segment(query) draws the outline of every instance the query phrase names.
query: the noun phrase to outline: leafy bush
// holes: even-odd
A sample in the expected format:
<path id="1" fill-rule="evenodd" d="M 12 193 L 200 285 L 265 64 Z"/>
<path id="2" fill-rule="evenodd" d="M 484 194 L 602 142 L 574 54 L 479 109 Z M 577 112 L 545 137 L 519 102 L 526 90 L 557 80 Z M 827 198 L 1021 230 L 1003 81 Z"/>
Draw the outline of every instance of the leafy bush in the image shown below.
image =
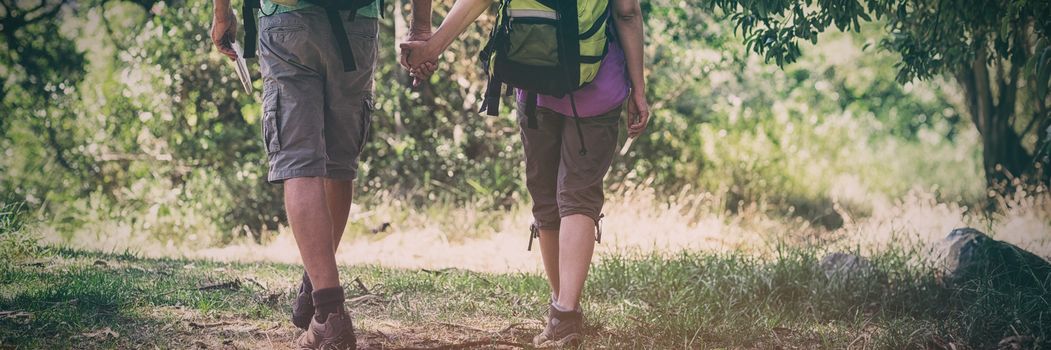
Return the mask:
<path id="1" fill-rule="evenodd" d="M 257 79 L 254 97 L 240 91 L 231 64 L 213 49 L 207 34 L 211 12 L 203 0 L 167 2 L 85 2 L 59 16 L 61 31 L 49 31 L 45 25 L 21 28 L 23 35 L 42 37 L 56 49 L 42 54 L 56 67 L 41 66 L 13 78 L 17 83 L 3 99 L 3 108 L 16 111 L 3 121 L 0 189 L 43 209 L 50 222 L 66 233 L 99 221 L 113 221 L 164 242 L 192 241 L 221 244 L 243 237 L 257 239 L 284 222 L 280 187 L 265 183 L 266 159 L 258 129 L 261 82 Z M 971 198 L 981 193 L 975 136 L 959 126 L 963 122 L 938 83 L 899 86 L 894 80 L 893 59 L 885 53 L 870 53 L 862 48 L 876 39 L 866 34 L 834 34 L 808 50 L 808 58 L 782 70 L 748 54 L 730 24 L 702 7 L 684 7 L 670 0 L 646 0 L 648 90 L 655 117 L 649 131 L 618 157 L 608 179 L 611 188 L 655 187 L 666 193 L 676 193 L 686 186 L 706 191 L 731 193 L 730 210 L 745 202 L 773 202 L 783 214 L 811 218 L 827 217 L 837 204 L 863 213 L 870 196 L 900 196 L 916 186 L 938 188 L 949 198 Z M 475 58 L 493 18 L 485 17 L 442 57 L 441 71 L 415 91 L 395 58 L 395 42 L 404 31 L 390 15 L 382 19 L 376 91 L 377 108 L 360 169 L 359 186 L 363 202 L 396 198 L 410 206 L 469 205 L 484 210 L 502 210 L 526 199 L 521 151 L 511 98 L 506 98 L 500 118 L 485 117 L 475 113 L 485 80 Z M 446 13 L 448 4 L 437 6 L 436 22 Z M 60 55 L 73 55 L 79 59 L 62 60 Z"/>

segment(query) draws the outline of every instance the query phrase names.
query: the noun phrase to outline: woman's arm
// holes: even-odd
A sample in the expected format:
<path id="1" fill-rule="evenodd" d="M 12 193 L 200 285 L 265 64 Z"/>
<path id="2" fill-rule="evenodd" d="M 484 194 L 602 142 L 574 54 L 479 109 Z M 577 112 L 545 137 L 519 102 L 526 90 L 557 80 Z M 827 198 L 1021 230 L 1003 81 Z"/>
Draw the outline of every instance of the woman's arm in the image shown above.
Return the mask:
<path id="1" fill-rule="evenodd" d="M 427 41 L 409 41 L 401 44 L 401 49 L 408 51 L 409 56 L 406 63 L 411 67 L 415 67 L 427 62 L 432 62 L 472 23 L 490 6 L 492 0 L 457 0 L 441 25 Z"/>
<path id="2" fill-rule="evenodd" d="M 643 132 L 648 122 L 650 113 L 646 95 L 646 86 L 644 74 L 643 59 L 644 31 L 641 8 L 638 0 L 614 0 L 614 18 L 620 45 L 624 51 L 631 90 L 628 107 L 630 119 L 628 125 L 629 136 L 635 137 Z"/>

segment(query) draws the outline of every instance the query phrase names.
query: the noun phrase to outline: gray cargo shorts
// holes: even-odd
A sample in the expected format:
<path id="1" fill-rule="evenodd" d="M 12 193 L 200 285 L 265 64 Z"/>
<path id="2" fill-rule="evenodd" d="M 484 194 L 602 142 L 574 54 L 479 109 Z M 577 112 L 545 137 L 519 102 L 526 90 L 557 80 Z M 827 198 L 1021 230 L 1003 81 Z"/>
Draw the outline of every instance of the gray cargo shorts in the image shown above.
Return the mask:
<path id="1" fill-rule="evenodd" d="M 523 106 L 519 106 L 518 121 L 520 125 L 526 163 L 526 185 L 533 202 L 532 210 L 536 227 L 546 230 L 558 230 L 562 217 L 577 214 L 585 215 L 598 222 L 604 203 L 603 180 L 611 165 L 616 151 L 622 106 L 599 116 L 581 118 L 580 125 L 587 151 L 586 155 L 580 155 L 580 142 L 573 117 L 563 115 L 545 108 L 537 108 L 538 127 L 534 129 L 528 128 Z"/>
<path id="2" fill-rule="evenodd" d="M 260 18 L 259 51 L 260 68 L 264 79 L 262 132 L 269 161 L 268 182 L 280 183 L 287 179 L 299 177 L 324 177 L 341 180 L 352 180 L 356 177 L 358 159 L 367 137 L 373 109 L 373 77 L 377 56 L 378 21 L 347 11 L 342 15 L 357 67 L 354 72 L 343 72 L 342 61 L 325 12 L 320 7 L 311 7 Z"/>

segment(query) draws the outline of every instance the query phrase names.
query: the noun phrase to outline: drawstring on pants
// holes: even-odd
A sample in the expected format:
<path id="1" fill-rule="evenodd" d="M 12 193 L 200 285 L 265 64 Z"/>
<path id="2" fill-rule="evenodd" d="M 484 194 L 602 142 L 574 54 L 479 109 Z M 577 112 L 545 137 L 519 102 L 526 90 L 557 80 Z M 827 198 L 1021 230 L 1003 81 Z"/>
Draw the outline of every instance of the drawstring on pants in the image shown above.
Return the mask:
<path id="1" fill-rule="evenodd" d="M 533 245 L 533 240 L 539 238 L 539 228 L 535 222 L 530 225 L 530 235 L 528 244 L 527 249 L 527 251 L 531 251 L 532 243 Z"/>
<path id="2" fill-rule="evenodd" d="M 529 230 L 530 231 L 529 240 L 527 247 L 527 251 L 531 251 L 534 239 L 539 239 L 540 235 L 540 230 L 538 225 L 535 222 L 530 225 Z M 600 214 L 598 218 L 595 220 L 596 234 L 596 242 L 601 244 L 602 232 L 601 221 L 605 216 L 604 214 Z"/>
<path id="3" fill-rule="evenodd" d="M 587 151 L 581 126 L 580 122 L 580 118 L 577 111 L 573 94 L 569 92 L 570 101 L 579 141 L 580 145 L 580 149 L 579 153 L 582 157 L 587 154 Z"/>

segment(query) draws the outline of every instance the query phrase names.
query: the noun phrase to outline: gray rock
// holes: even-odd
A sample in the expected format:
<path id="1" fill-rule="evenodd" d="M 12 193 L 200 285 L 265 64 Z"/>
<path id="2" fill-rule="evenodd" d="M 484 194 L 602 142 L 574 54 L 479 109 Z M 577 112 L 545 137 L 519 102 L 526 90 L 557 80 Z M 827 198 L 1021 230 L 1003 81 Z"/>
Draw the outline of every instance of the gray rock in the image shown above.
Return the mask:
<path id="1" fill-rule="evenodd" d="M 867 258 L 852 254 L 840 252 L 835 252 L 828 254 L 821 258 L 819 265 L 820 269 L 829 279 L 838 280 L 842 280 L 852 276 L 860 276 L 872 274 L 875 270 L 871 262 Z"/>
<path id="2" fill-rule="evenodd" d="M 995 285 L 1010 288 L 1028 287 L 1041 288 L 1046 285 L 1051 285 L 1051 265 L 1045 259 L 1009 243 L 998 241 L 973 228 L 959 228 L 954 230 L 941 242 L 936 251 L 936 266 L 939 271 L 938 280 L 948 286 L 963 284 L 976 279 L 991 280 Z"/>

